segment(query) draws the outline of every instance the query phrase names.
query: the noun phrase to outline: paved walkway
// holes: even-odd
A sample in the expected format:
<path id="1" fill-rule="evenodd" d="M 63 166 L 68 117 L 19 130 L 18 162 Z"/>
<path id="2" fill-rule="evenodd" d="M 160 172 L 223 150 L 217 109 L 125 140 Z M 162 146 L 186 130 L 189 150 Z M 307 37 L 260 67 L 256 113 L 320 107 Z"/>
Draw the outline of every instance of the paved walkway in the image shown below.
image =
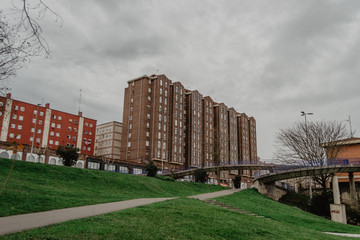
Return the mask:
<path id="1" fill-rule="evenodd" d="M 138 199 L 92 205 L 48 211 L 42 212 L 19 215 L 4 217 L 0 217 L 0 235 L 2 235 L 44 226 L 50 225 L 67 221 L 77 219 L 98 215 L 116 211 L 135 207 L 163 201 L 173 199 L 175 198 L 146 198 L 144 199 Z"/>
<path id="2" fill-rule="evenodd" d="M 71 220 L 83 218 L 107 213 L 116 211 L 145 205 L 168 200 L 176 198 L 154 198 L 136 199 L 117 202 L 108 203 L 69 208 L 61 209 L 42 212 L 10 216 L 0 218 L 0 235 L 2 235 L 16 232 L 45 226 L 59 223 Z M 194 198 L 202 200 L 228 195 L 238 191 L 238 189 L 232 189 L 216 192 L 191 196 L 188 198 Z"/>
<path id="3" fill-rule="evenodd" d="M 241 191 L 241 189 L 228 189 L 230 190 L 225 190 L 211 193 L 207 193 L 198 195 L 190 196 L 187 198 L 192 198 L 202 200 L 204 200 L 219 197 L 229 195 L 239 191 Z"/>
<path id="4" fill-rule="evenodd" d="M 360 234 L 355 234 L 341 233 L 325 232 L 324 233 L 337 236 L 342 236 L 356 238 L 360 238 Z"/>

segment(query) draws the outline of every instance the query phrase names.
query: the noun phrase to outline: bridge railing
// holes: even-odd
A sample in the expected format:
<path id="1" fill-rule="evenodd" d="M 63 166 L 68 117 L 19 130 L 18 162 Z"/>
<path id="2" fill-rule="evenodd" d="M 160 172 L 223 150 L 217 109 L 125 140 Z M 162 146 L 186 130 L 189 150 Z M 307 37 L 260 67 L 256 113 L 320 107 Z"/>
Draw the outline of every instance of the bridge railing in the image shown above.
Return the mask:
<path id="1" fill-rule="evenodd" d="M 360 158 L 338 158 L 336 159 L 327 159 L 323 161 L 324 165 L 316 164 L 317 163 L 321 162 L 319 161 L 309 161 L 309 164 L 305 164 L 283 165 L 274 165 L 271 170 L 268 171 L 264 170 L 257 171 L 254 176 L 255 179 L 261 176 L 266 175 L 270 173 L 275 173 L 298 169 L 302 168 L 313 167 L 328 167 L 341 165 L 343 166 L 360 165 Z"/>
<path id="2" fill-rule="evenodd" d="M 174 172 L 185 171 L 194 169 L 211 167 L 224 166 L 235 166 L 252 165 L 256 166 L 261 165 L 267 166 L 269 164 L 265 164 L 258 161 L 252 160 L 244 160 L 242 161 L 227 161 L 221 162 L 218 164 L 212 163 L 208 163 L 201 166 L 180 166 L 173 170 Z M 172 170 L 168 169 L 164 169 L 163 174 L 168 174 L 172 172 Z"/>

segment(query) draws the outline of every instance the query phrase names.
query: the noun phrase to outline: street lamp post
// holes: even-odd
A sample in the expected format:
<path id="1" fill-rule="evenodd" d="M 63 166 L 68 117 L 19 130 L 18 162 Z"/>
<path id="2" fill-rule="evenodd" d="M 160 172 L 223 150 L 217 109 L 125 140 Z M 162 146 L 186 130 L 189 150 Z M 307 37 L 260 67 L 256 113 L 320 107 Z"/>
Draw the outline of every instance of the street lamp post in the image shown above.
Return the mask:
<path id="1" fill-rule="evenodd" d="M 307 138 L 308 133 L 307 126 L 307 122 L 306 115 L 313 115 L 313 113 L 307 113 L 303 111 L 301 111 L 301 116 L 304 116 L 305 122 L 305 126 L 306 136 Z M 312 199 L 312 189 L 311 176 L 309 176 L 309 191 L 310 199 Z"/>
<path id="2" fill-rule="evenodd" d="M 29 156 L 33 156 L 34 141 L 36 132 L 37 121 L 38 117 L 38 112 L 39 106 L 42 104 L 37 104 L 36 112 L 35 125 L 33 136 L 31 150 L 31 155 Z M 36 158 L 35 161 L 36 163 Z"/>

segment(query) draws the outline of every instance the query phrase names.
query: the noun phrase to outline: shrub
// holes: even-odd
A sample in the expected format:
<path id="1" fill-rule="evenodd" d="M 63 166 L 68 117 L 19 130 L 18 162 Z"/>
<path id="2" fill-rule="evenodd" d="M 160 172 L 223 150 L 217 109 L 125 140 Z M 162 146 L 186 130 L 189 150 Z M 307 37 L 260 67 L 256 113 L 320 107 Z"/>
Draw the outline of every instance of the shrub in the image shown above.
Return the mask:
<path id="1" fill-rule="evenodd" d="M 202 169 L 196 169 L 195 174 L 194 172 L 195 182 L 204 183 L 208 180 L 208 174 L 206 170 Z"/>
<path id="2" fill-rule="evenodd" d="M 152 162 L 154 161 L 150 161 L 144 168 L 147 172 L 147 176 L 151 177 L 155 177 L 157 173 L 158 169 L 158 167 Z"/>
<path id="3" fill-rule="evenodd" d="M 332 191 L 328 190 L 324 191 L 323 190 L 321 194 L 314 194 L 312 199 L 311 200 L 309 208 L 310 212 L 317 215 L 326 217 L 330 217 L 330 204 L 333 203 L 333 196 Z"/>
<path id="4" fill-rule="evenodd" d="M 234 184 L 234 188 L 238 188 L 237 189 L 241 188 L 241 175 L 236 175 L 234 179 L 233 180 Z"/>
<path id="5" fill-rule="evenodd" d="M 79 149 L 73 147 L 67 146 L 59 146 L 57 150 L 56 149 L 56 154 L 62 158 L 63 165 L 66 166 L 71 166 L 75 165 L 78 159 L 79 155 L 78 153 Z"/>

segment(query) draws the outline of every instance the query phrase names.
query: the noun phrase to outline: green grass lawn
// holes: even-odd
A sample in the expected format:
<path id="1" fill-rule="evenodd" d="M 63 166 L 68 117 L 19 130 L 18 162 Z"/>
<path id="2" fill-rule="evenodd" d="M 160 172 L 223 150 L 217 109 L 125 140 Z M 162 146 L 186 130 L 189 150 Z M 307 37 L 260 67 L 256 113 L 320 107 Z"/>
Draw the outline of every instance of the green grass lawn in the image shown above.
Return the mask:
<path id="1" fill-rule="evenodd" d="M 307 212 L 294 207 L 283 204 L 272 200 L 260 194 L 254 189 L 250 189 L 233 194 L 215 199 L 216 200 L 231 206 L 264 216 L 272 219 L 277 222 L 291 226 L 295 225 L 304 228 L 324 232 L 358 233 L 360 233 L 360 227 L 349 225 L 340 224 Z"/>
<path id="2" fill-rule="evenodd" d="M 37 163 L 32 163 L 16 161 L 13 171 L 4 191 L 0 198 L 0 217 L 5 216 L 78 206 L 140 198 L 186 196 L 216 191 L 225 189 L 219 186 L 180 182 L 170 182 L 144 176 L 139 176 L 117 173 L 49 165 Z M 4 159 L 0 159 L 0 186 L 2 186 L 6 178 L 13 160 Z"/>
<path id="3" fill-rule="evenodd" d="M 239 213 L 193 199 L 178 198 L 177 199 L 107 214 L 83 219 L 71 221 L 51 226 L 45 227 L 5 236 L 0 239 L 205 239 L 209 240 L 214 239 L 262 239 L 266 240 L 297 239 L 344 239 L 342 238 L 324 234 L 309 227 L 284 221 L 260 218 Z M 280 213 L 288 208 L 280 203 L 277 209 Z"/>

